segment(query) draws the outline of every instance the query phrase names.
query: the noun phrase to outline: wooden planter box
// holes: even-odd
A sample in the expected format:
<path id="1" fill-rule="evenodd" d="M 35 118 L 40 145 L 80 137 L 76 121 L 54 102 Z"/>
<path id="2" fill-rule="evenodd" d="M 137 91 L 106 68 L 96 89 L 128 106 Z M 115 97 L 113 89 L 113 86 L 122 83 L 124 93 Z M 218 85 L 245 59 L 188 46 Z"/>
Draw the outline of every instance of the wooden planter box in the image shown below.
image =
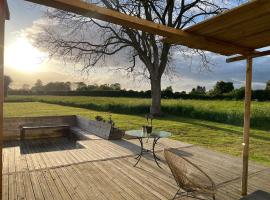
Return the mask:
<path id="1" fill-rule="evenodd" d="M 116 140 L 120 139 L 124 136 L 125 132 L 123 130 L 116 128 L 112 128 L 109 136 L 109 140 Z"/>

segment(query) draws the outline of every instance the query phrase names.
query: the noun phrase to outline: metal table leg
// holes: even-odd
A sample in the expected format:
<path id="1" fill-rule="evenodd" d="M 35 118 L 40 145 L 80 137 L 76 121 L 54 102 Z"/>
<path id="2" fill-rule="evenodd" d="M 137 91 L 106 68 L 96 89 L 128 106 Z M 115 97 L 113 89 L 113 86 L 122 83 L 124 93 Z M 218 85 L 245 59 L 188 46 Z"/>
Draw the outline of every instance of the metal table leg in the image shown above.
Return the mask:
<path id="1" fill-rule="evenodd" d="M 138 156 L 134 159 L 137 159 L 137 161 L 134 166 L 135 168 L 136 166 L 139 162 L 143 154 L 144 149 L 143 146 L 143 139 L 141 138 L 136 138 L 139 139 L 141 147 L 141 151 L 139 155 L 138 153 Z"/>
<path id="2" fill-rule="evenodd" d="M 158 161 L 160 161 L 160 158 L 158 158 L 155 152 L 155 147 L 157 143 L 160 138 L 161 137 L 157 137 L 153 139 L 152 153 L 155 161 L 158 167 L 161 168 L 162 168 L 159 163 Z M 143 144 L 143 138 L 139 137 L 141 138 L 137 138 L 140 142 L 141 147 L 141 151 L 140 152 L 135 159 L 137 159 L 137 161 L 134 166 L 135 168 L 139 162 L 140 162 L 141 158 L 142 157 L 144 152 L 148 152 L 151 150 L 148 150 L 144 149 Z"/>
<path id="3" fill-rule="evenodd" d="M 161 137 L 156 137 L 155 139 L 154 137 L 153 144 L 152 151 L 154 159 L 159 168 L 161 168 L 160 164 L 158 163 L 158 159 L 160 162 L 160 159 L 156 156 L 155 151 L 155 147 L 157 143 L 160 138 Z"/>

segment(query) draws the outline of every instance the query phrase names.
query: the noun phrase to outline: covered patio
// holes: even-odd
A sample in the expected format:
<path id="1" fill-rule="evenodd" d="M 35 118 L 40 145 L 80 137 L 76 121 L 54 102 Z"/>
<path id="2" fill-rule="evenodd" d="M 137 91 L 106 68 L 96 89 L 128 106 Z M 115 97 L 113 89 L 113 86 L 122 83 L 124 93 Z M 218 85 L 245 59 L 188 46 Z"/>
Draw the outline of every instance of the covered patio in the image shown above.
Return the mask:
<path id="1" fill-rule="evenodd" d="M 101 198 L 106 199 L 170 199 L 177 188 L 165 164 L 162 170 L 155 167 L 152 159 L 144 159 L 139 168 L 132 168 L 133 157 L 137 152 L 138 145 L 131 140 L 127 141 L 110 142 L 105 140 L 90 140 L 84 143 L 82 149 L 65 149 L 66 142 L 59 140 L 50 140 L 47 145 L 45 141 L 25 142 L 5 142 L 0 151 L 3 150 L 2 171 L 3 175 L 2 186 L 2 193 L 3 199 L 89 199 Z M 247 60 L 246 70 L 245 105 L 243 140 L 243 154 L 243 159 L 236 158 L 179 142 L 168 140 L 162 140 L 159 153 L 162 157 L 162 150 L 166 147 L 179 149 L 179 154 L 183 154 L 200 166 L 212 177 L 218 186 L 218 199 L 238 199 L 249 194 L 262 195 L 270 191 L 270 169 L 248 162 L 249 150 L 250 111 L 251 103 L 252 73 L 252 62 L 255 57 L 270 55 L 270 50 L 260 51 L 261 48 L 267 48 L 270 44 L 269 32 L 270 28 L 270 0 L 255 0 L 184 30 L 175 29 L 114 11 L 76 0 L 27 0 L 32 2 L 75 13 L 81 15 L 109 22 L 161 36 L 169 43 L 177 44 L 212 52 L 227 56 L 235 56 L 226 60 L 229 62 Z M 9 18 L 8 6 L 5 0 L 1 0 L 1 40 L 0 72 L 1 88 L 3 88 L 4 52 L 4 34 L 5 20 Z M 0 139 L 3 144 L 3 90 L 0 90 L 1 101 L 0 110 Z"/>

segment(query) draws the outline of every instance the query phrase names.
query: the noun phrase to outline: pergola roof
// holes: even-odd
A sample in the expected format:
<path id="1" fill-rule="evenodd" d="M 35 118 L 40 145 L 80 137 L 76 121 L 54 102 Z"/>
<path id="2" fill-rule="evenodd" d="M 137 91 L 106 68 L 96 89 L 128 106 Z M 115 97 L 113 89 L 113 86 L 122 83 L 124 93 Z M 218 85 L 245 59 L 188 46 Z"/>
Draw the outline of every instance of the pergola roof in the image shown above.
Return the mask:
<path id="1" fill-rule="evenodd" d="M 231 10 L 198 24 L 184 30 L 187 32 L 212 38 L 237 45 L 243 47 L 254 49 L 265 47 L 270 45 L 270 0 L 256 0 Z"/>
<path id="2" fill-rule="evenodd" d="M 167 26 L 162 25 L 132 16 L 126 15 L 110 9 L 102 8 L 92 4 L 78 0 L 26 0 L 36 3 L 79 14 L 84 16 L 102 20 L 123 26 L 140 30 L 150 33 L 159 35 L 164 37 L 167 42 L 182 45 L 197 49 L 206 50 L 227 56 L 236 54 L 247 55 L 253 54 L 255 49 L 270 45 L 270 0 L 255 0 L 217 16 L 196 25 L 190 27 L 184 30 L 175 29 Z"/>

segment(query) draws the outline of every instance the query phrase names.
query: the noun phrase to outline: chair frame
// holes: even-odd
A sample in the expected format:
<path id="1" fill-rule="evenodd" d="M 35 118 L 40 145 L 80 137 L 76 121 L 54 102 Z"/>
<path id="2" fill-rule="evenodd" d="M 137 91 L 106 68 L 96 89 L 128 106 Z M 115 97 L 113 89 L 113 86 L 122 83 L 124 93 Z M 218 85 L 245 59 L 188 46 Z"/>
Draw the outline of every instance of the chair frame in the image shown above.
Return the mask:
<path id="1" fill-rule="evenodd" d="M 172 200 L 173 200 L 180 197 L 188 197 L 201 200 L 206 200 L 206 199 L 198 197 L 197 198 L 197 194 L 203 194 L 212 195 L 212 199 L 215 200 L 216 198 L 215 196 L 217 191 L 216 186 L 213 180 L 199 167 L 190 161 L 186 158 L 178 155 L 172 151 L 174 149 L 170 148 L 168 149 L 164 149 L 164 155 L 168 165 L 177 184 L 179 188 L 175 194 Z M 200 172 L 208 179 L 212 186 L 212 192 L 207 192 L 205 193 L 197 191 L 196 189 L 192 190 L 186 190 L 180 186 L 177 180 L 176 174 L 175 174 L 173 169 L 172 168 L 172 161 L 170 160 L 169 159 L 166 154 L 168 154 L 168 153 L 178 156 L 186 162 L 191 165 L 195 168 Z"/>

